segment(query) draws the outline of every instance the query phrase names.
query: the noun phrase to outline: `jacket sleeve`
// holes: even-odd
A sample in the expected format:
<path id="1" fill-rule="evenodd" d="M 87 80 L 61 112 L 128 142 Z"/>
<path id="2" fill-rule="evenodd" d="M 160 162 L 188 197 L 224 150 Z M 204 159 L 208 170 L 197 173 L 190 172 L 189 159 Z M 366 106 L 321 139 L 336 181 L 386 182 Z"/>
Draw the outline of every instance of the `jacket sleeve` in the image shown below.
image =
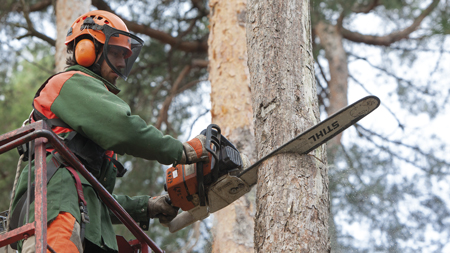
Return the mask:
<path id="1" fill-rule="evenodd" d="M 51 110 L 57 117 L 61 119 L 79 133 L 87 137 L 106 150 L 112 150 L 121 155 L 126 154 L 151 160 L 156 160 L 163 164 L 171 164 L 180 160 L 183 150 L 182 143 L 171 136 L 165 135 L 153 126 L 147 124 L 143 119 L 136 115 L 132 115 L 130 108 L 126 103 L 107 89 L 102 82 L 96 79 L 79 74 L 74 74 L 71 78 L 66 81 L 61 89 L 59 94 L 51 105 Z"/>
<path id="2" fill-rule="evenodd" d="M 144 230 L 148 230 L 149 219 L 147 215 L 148 203 L 150 196 L 139 196 L 131 197 L 124 195 L 117 195 L 113 194 L 113 196 L 119 203 L 130 215 L 135 221 L 139 223 Z M 121 224 L 120 220 L 110 211 L 111 220 L 113 224 Z"/>

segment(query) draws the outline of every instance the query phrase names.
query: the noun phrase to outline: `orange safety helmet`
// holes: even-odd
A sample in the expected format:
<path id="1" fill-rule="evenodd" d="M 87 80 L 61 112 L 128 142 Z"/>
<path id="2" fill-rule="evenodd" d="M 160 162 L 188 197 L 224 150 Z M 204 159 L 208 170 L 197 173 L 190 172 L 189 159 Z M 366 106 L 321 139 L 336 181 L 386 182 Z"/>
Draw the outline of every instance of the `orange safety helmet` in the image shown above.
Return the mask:
<path id="1" fill-rule="evenodd" d="M 65 42 L 66 45 L 75 41 L 75 39 L 83 35 L 90 35 L 97 41 L 104 45 L 103 54 L 109 66 L 120 76 L 126 80 L 129 73 L 143 45 L 143 40 L 134 35 L 130 34 L 126 25 L 118 16 L 109 12 L 100 10 L 94 10 L 86 13 L 77 18 L 68 31 Z M 75 50 L 75 58 L 78 64 L 87 67 L 91 66 L 95 61 L 97 57 L 94 44 L 83 40 L 77 43 Z M 125 50 L 123 56 L 126 62 L 124 70 L 119 69 L 114 66 L 108 58 L 108 49 L 112 47 L 119 47 Z"/>

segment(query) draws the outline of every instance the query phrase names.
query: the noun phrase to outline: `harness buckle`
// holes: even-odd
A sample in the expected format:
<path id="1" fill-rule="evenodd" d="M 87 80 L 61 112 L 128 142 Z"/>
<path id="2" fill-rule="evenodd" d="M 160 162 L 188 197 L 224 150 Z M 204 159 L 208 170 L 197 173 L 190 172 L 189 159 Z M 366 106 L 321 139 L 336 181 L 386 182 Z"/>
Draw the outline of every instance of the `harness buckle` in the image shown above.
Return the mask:
<path id="1" fill-rule="evenodd" d="M 9 214 L 8 211 L 5 211 L 0 213 L 0 234 L 4 233 L 5 231 L 6 233 L 7 227 L 7 219 Z"/>
<path id="2" fill-rule="evenodd" d="M 88 213 L 88 211 L 86 207 L 82 201 L 80 201 L 80 206 L 81 218 L 83 223 L 90 223 L 90 219 Z"/>
<path id="3" fill-rule="evenodd" d="M 122 169 L 118 168 L 117 169 L 116 177 L 123 177 L 124 175 L 127 171 L 128 170 L 122 167 Z"/>

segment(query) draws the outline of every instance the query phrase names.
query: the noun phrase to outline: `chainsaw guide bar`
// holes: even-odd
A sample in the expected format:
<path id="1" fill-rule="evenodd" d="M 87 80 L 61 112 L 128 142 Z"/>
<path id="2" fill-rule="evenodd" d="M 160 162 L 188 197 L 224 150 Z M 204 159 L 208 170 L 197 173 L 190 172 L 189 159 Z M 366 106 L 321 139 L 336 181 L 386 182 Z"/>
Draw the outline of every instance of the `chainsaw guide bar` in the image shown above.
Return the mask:
<path id="1" fill-rule="evenodd" d="M 379 98 L 375 96 L 368 96 L 342 109 L 323 121 L 307 130 L 275 150 L 270 153 L 242 172 L 238 177 L 244 180 L 250 187 L 257 183 L 257 168 L 265 161 L 269 158 L 284 153 L 289 153 L 306 154 L 320 146 L 369 114 L 377 108 L 380 104 Z"/>

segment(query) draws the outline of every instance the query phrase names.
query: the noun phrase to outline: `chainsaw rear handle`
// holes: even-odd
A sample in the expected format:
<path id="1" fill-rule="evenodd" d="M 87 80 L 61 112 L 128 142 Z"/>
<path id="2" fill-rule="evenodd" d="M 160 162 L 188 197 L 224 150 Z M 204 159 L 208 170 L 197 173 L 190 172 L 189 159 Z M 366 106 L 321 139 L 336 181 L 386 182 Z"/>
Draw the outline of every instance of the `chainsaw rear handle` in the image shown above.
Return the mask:
<path id="1" fill-rule="evenodd" d="M 167 224 L 163 224 L 163 226 L 168 227 L 170 232 L 173 233 L 174 233 L 198 221 L 192 214 L 186 211 L 183 211 L 183 212 L 174 218 L 171 222 Z"/>
<path id="2" fill-rule="evenodd" d="M 172 206 L 173 206 L 172 203 L 172 202 L 169 196 L 166 196 L 165 199 L 166 203 Z"/>
<path id="3" fill-rule="evenodd" d="M 168 227 L 170 232 L 173 233 L 177 232 L 183 228 L 188 226 L 192 224 L 197 221 L 199 220 L 195 218 L 195 217 L 188 212 L 187 211 L 183 211 L 172 220 L 171 222 L 167 223 L 161 223 L 162 226 L 167 227 Z M 168 196 L 165 199 L 166 203 L 172 206 L 172 202 Z"/>

